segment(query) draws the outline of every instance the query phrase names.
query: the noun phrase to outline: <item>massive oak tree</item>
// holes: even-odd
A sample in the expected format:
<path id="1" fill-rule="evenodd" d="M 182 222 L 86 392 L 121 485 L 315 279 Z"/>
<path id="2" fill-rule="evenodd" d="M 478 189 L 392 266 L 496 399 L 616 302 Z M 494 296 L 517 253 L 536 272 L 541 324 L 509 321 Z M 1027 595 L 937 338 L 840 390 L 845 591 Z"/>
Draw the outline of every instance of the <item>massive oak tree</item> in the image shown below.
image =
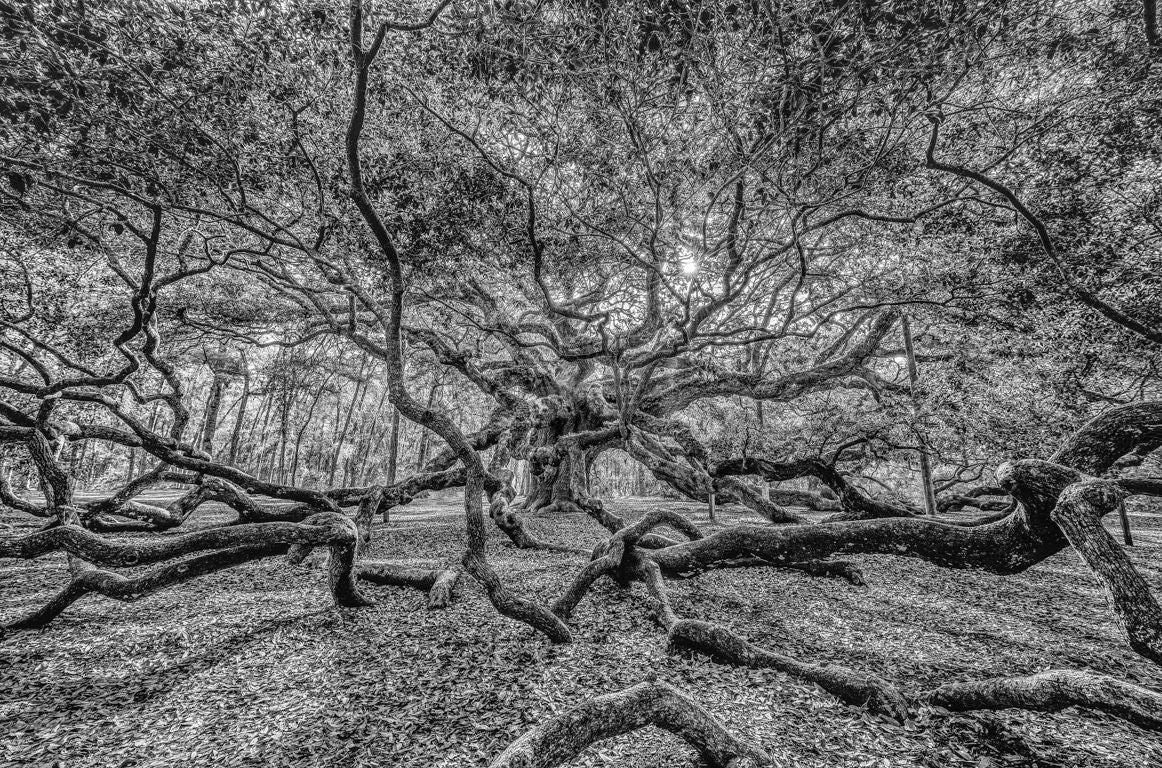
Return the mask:
<path id="1" fill-rule="evenodd" d="M 328 582 L 338 605 L 366 605 L 358 580 L 415 586 L 446 606 L 462 569 L 481 584 L 496 609 L 556 642 L 570 642 L 572 611 L 598 578 L 646 587 L 668 640 L 743 666 L 772 667 L 816 682 L 843 700 L 901 718 L 917 697 L 874 675 L 765 650 L 715 623 L 675 613 L 665 583 L 722 567 L 787 567 L 860 581 L 859 568 L 836 557 L 881 554 L 1012 575 L 1072 545 L 1103 582 L 1130 648 L 1162 660 L 1162 609 L 1100 521 L 1130 496 L 1159 495 L 1159 480 L 1121 475 L 1162 446 L 1156 297 L 1138 287 L 1157 283 L 1157 190 L 1140 177 L 1158 149 L 1134 145 L 1155 102 L 1142 94 L 1157 77 L 1157 46 L 1127 39 L 1140 20 L 1121 15 L 1091 35 L 1089 5 L 783 3 L 562 3 L 391 8 L 356 1 L 343 8 L 303 3 L 154 8 L 149 4 L 3 7 L 5 32 L 25 53 L 5 82 L 4 277 L 0 323 L 0 441 L 38 476 L 39 498 L 27 497 L 0 475 L 0 503 L 46 520 L 42 531 L 0 541 L 5 558 L 67 552 L 71 580 L 53 600 L 9 628 L 40 627 L 89 592 L 124 600 L 258 558 L 329 550 Z M 769 759 L 679 692 L 651 680 L 530 731 L 496 765 L 554 765 L 594 740 L 653 723 L 681 734 L 716 765 Z M 918 696 L 952 708 L 1091 706 L 1155 729 L 1157 692 L 1065 670 L 943 687 Z M 463 488 L 466 548 L 460 564 L 418 569 L 363 558 L 376 518 L 427 490 Z M 975 405 L 969 379 L 999 381 L 1033 369 L 1021 340 L 1064 329 L 1097 329 L 1058 356 L 1077 366 L 1070 391 L 1109 407 L 1075 429 L 1085 408 L 1055 399 L 1044 435 L 1003 412 L 1008 402 Z M 517 547 L 573 552 L 527 521 L 579 510 L 609 534 L 550 605 L 516 593 L 485 555 L 490 520 Z M 740 501 L 766 521 L 705 534 L 673 510 L 626 522 L 592 492 L 591 467 L 618 449 L 676 494 L 711 504 Z M 382 468 L 336 474 L 343 441 L 308 482 L 299 471 L 308 424 L 333 394 L 335 435 L 346 437 L 373 384 L 393 426 Z M 932 519 L 872 486 L 876 467 L 907 471 L 913 455 L 938 465 L 939 507 L 981 505 L 980 519 Z M 91 442 L 130 451 L 128 477 L 98 499 L 79 500 L 66 449 Z M 1098 123 L 1094 141 L 1123 153 L 1087 167 L 1059 144 L 1114 93 L 1127 96 L 1128 125 Z M 153 539 L 114 540 L 105 533 L 176 528 L 207 501 L 236 509 L 237 525 Z M 277 455 L 239 451 L 249 400 L 263 398 L 251 422 L 278 432 Z M 401 417 L 421 435 L 416 466 L 397 471 Z M 162 481 L 187 489 L 165 507 L 137 499 Z M 922 381 L 904 319 L 921 321 L 927 376 Z M 766 486 L 804 478 L 831 489 L 830 496 Z M 220 428 L 224 399 L 239 378 L 232 435 Z M 1094 210 L 1107 214 L 1112 227 L 1060 226 Z M 1012 435 L 971 425 L 978 414 L 1001 415 Z M 1035 304 L 1055 298 L 1070 308 L 1060 326 Z M 1065 179 L 1087 192 L 1076 200 L 1041 191 Z M 271 365 L 266 392 L 251 384 L 251 359 Z M 790 506 L 833 509 L 835 517 L 812 524 Z M 378 456 L 380 438 L 363 435 L 354 452 Z M 1055 66 L 1033 97 L 1020 84 Z M 130 579 L 112 568 L 159 564 Z M 515 468 L 531 471 L 521 496 Z M 1061 285 L 1041 290 L 1048 269 Z M 459 412 L 438 393 L 452 388 Z"/>

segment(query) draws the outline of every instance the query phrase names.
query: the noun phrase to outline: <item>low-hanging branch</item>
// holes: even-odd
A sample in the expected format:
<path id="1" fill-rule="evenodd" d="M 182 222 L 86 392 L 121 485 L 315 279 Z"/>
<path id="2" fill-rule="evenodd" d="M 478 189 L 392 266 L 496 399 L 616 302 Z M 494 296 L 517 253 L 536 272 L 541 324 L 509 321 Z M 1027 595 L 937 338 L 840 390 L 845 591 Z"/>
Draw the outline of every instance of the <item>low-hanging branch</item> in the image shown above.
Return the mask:
<path id="1" fill-rule="evenodd" d="M 838 500 L 839 512 L 827 519 L 831 521 L 871 519 L 915 516 L 910 510 L 872 497 L 846 479 L 833 463 L 817 458 L 806 458 L 779 462 L 759 457 L 734 457 L 718 462 L 711 470 L 713 477 L 725 479 L 735 475 L 758 475 L 768 482 L 778 482 L 811 476 L 815 477 L 834 492 Z"/>
<path id="2" fill-rule="evenodd" d="M 360 590 L 355 581 L 355 554 L 357 533 L 351 520 L 335 513 L 320 513 L 298 524 L 286 523 L 254 524 L 214 529 L 153 541 L 110 541 L 74 525 L 65 525 L 0 543 L 0 556 L 34 558 L 61 550 L 73 558 L 73 574 L 69 584 L 42 608 L 7 625 L 8 629 L 38 628 L 46 624 L 83 596 L 94 592 L 121 601 L 133 601 L 166 587 L 247 562 L 286 553 L 292 548 L 329 547 L 329 586 L 336 603 L 342 606 L 357 607 L 373 604 Z M 129 567 L 155 563 L 207 550 L 211 551 L 171 562 L 139 576 L 129 577 L 96 567 Z"/>

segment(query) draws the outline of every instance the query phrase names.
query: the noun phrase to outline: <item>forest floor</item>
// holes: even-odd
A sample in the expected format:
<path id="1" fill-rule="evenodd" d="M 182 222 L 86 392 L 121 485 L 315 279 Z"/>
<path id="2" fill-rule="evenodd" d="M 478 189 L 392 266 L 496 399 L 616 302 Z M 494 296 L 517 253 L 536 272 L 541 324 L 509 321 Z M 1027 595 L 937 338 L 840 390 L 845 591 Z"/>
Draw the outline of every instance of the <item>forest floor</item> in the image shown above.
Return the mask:
<path id="1" fill-rule="evenodd" d="M 472 579 L 461 579 L 455 606 L 442 611 L 425 610 L 425 594 L 412 590 L 364 585 L 379 604 L 359 611 L 332 608 L 321 571 L 268 560 L 200 579 L 129 605 L 90 596 L 41 631 L 12 633 L 0 640 L 0 766 L 122 767 L 139 766 L 381 766 L 387 768 L 484 766 L 528 727 L 593 695 L 625 688 L 652 673 L 691 693 L 742 736 L 759 741 L 782 767 L 1162 766 L 1162 737 L 1104 715 L 1074 710 L 1051 714 L 1012 711 L 963 715 L 925 709 L 902 725 L 846 706 L 816 687 L 770 670 L 746 670 L 719 665 L 702 656 L 668 651 L 639 584 L 627 592 L 603 579 L 575 611 L 575 643 L 555 647 L 529 629 L 498 616 Z M 1012 578 L 941 569 L 919 561 L 881 556 L 856 558 L 869 582 L 866 587 L 774 569 L 728 570 L 670 583 L 679 614 L 725 623 L 753 642 L 801 657 L 867 669 L 914 691 L 948 681 L 1062 668 L 1089 669 L 1162 689 L 1160 669 L 1128 650 L 1096 581 L 1070 550 Z M 457 501 L 425 500 L 395 511 L 389 525 L 378 524 L 371 557 L 418 563 L 456 560 L 462 548 L 462 515 Z M 494 532 L 489 556 L 514 589 L 548 602 L 585 562 L 581 556 L 515 550 Z M 687 768 L 700 764 L 687 747 L 665 732 L 648 731 L 598 744 L 572 765 Z M 36 562 L 0 560 L 0 621 L 10 620 L 45 602 L 66 580 L 64 558 L 56 554 Z M 1162 592 L 1162 517 L 1136 516 L 1132 558 L 1156 592 Z M 542 537 L 589 547 L 604 537 L 588 518 L 554 516 L 530 521 Z M 704 506 L 633 498 L 610 503 L 615 512 L 632 519 L 658 503 L 683 510 L 709 529 Z M 0 512 L 0 536 L 32 531 L 36 521 Z M 206 507 L 188 524 L 191 529 L 221 523 L 228 514 Z M 716 527 L 750 521 L 744 509 L 721 508 Z"/>

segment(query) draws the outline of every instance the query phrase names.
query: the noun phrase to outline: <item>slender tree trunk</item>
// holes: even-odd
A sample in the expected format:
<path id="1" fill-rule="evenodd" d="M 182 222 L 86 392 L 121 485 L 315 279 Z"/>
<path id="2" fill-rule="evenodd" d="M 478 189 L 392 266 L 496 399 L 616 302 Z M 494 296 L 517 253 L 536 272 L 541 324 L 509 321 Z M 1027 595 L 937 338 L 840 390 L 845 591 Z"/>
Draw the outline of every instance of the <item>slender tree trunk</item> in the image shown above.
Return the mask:
<path id="1" fill-rule="evenodd" d="M 225 375 L 215 373 L 211 384 L 206 406 L 203 427 L 200 442 L 201 450 L 213 454 L 213 439 L 217 428 L 220 409 L 224 394 L 229 382 Z"/>
<path id="2" fill-rule="evenodd" d="M 286 451 L 289 441 L 289 421 L 292 402 L 291 388 L 287 388 L 284 392 L 282 398 L 282 405 L 280 413 L 279 436 L 277 455 L 277 473 L 278 482 L 283 483 L 286 477 Z"/>
<path id="3" fill-rule="evenodd" d="M 390 485 L 396 482 L 400 433 L 400 411 L 392 404 L 392 416 L 391 421 L 387 460 L 387 473 L 386 482 Z"/>
<path id="4" fill-rule="evenodd" d="M 365 426 L 361 431 L 361 437 L 354 451 L 349 464 L 350 477 L 343 485 L 358 484 L 361 477 L 365 482 L 367 476 L 366 465 L 368 458 L 378 443 L 377 434 L 384 406 L 389 392 L 388 387 L 383 386 L 379 399 L 372 415 L 370 426 L 366 426 L 366 419 L 363 419 Z"/>
<path id="5" fill-rule="evenodd" d="M 239 403 L 239 408 L 231 438 L 227 462 L 233 466 L 237 460 L 242 426 L 250 394 L 250 378 L 248 361 L 243 353 L 242 362 L 243 388 Z"/>
<path id="6" fill-rule="evenodd" d="M 330 454 L 324 455 L 321 451 L 318 462 L 321 476 L 325 475 L 327 486 L 333 486 L 333 480 L 342 448 L 340 444 L 341 434 L 344 440 L 346 436 L 346 431 L 343 425 L 343 387 L 339 387 L 336 392 L 331 443 L 335 448 Z M 354 409 L 361 387 L 362 381 L 357 379 L 355 390 L 352 394 L 351 401 L 348 407 L 348 414 Z"/>
<path id="7" fill-rule="evenodd" d="M 312 399 L 307 411 L 306 417 L 296 435 L 291 466 L 290 484 L 295 486 L 300 463 L 300 454 L 302 441 L 306 431 L 313 419 L 316 408 L 331 377 L 327 376 L 321 384 Z"/>
<path id="8" fill-rule="evenodd" d="M 1050 515 L 1073 547 L 1102 583 L 1112 604 L 1117 621 L 1134 651 L 1162 665 L 1162 607 L 1154 597 L 1147 582 L 1142 577 L 1122 548 L 1105 529 L 1102 523 L 1104 515 L 1116 509 L 1124 500 L 1124 492 L 1108 481 L 1093 480 L 1080 482 L 1064 489 Z"/>
<path id="9" fill-rule="evenodd" d="M 930 515 L 936 515 L 936 501 L 930 461 L 923 434 L 921 436 L 921 446 L 918 450 L 923 491 L 925 511 Z M 901 319 L 908 369 L 913 401 L 914 404 L 919 383 L 919 375 L 910 323 L 906 313 Z"/>
<path id="10" fill-rule="evenodd" d="M 273 406 L 273 396 L 268 392 L 264 397 L 255 419 L 256 426 L 259 419 L 263 420 L 262 425 L 257 437 L 257 443 L 253 439 L 248 454 L 248 460 L 254 462 L 256 475 L 261 478 L 263 466 L 266 459 L 265 445 L 269 432 L 269 428 Z"/>
<path id="11" fill-rule="evenodd" d="M 363 359 L 360 364 L 359 377 L 352 400 L 342 424 L 335 438 L 335 449 L 331 459 L 327 482 L 329 486 L 333 484 L 335 474 L 347 437 L 349 428 L 356 409 L 361 408 L 368 389 L 369 379 L 364 377 L 367 359 Z"/>
<path id="12" fill-rule="evenodd" d="M 421 427 L 416 462 L 416 472 L 422 471 L 427 460 L 430 442 L 428 431 Z M 443 385 L 443 377 L 442 375 L 433 380 L 428 396 L 425 409 L 429 411 L 433 410 L 439 390 Z"/>

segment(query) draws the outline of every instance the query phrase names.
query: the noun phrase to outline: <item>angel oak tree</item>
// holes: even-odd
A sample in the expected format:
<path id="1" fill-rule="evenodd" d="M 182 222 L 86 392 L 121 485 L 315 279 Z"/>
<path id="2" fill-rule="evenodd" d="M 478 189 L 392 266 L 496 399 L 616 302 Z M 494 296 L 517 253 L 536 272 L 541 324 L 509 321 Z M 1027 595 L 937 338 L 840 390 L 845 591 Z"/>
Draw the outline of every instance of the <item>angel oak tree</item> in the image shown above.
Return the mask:
<path id="1" fill-rule="evenodd" d="M 70 582 L 42 608 L 7 624 L 7 632 L 43 626 L 88 593 L 125 601 L 255 559 L 328 550 L 328 584 L 338 606 L 368 605 L 360 580 L 424 589 L 433 608 L 450 603 L 461 570 L 477 580 L 496 609 L 559 644 L 572 641 L 573 611 L 599 578 L 646 588 L 667 641 L 740 666 L 773 668 L 816 683 L 844 701 L 902 719 L 919 700 L 953 709 L 1090 707 L 1159 731 L 1159 693 L 1101 676 L 1063 670 L 908 691 L 873 674 L 758 646 L 717 623 L 676 613 L 666 582 L 720 568 L 787 567 L 862 583 L 857 565 L 835 557 L 874 554 L 921 559 L 944 568 L 1019 574 L 1072 544 L 1103 584 L 1131 649 L 1162 662 L 1162 608 L 1101 521 L 1129 495 L 1162 495 L 1162 481 L 1118 476 L 1116 470 L 1162 446 L 1162 406 L 1145 395 L 1093 417 L 1048 457 L 1003 462 L 991 492 L 1012 498 L 972 522 L 931 519 L 870 493 L 844 465 L 875 442 L 913 453 L 917 446 L 859 432 L 796 451 L 713 449 L 691 414 L 711 403 L 782 404 L 850 394 L 882 420 L 917 406 L 923 392 L 887 364 L 898 344 L 900 313 L 925 308 L 951 326 L 995 299 L 989 286 L 963 278 L 960 261 L 928 256 L 970 228 L 1003 228 L 992 212 L 1014 209 L 1085 308 L 1155 344 L 1156 328 L 1102 297 L 1069 268 L 1050 229 L 1014 188 L 942 155 L 957 121 L 991 113 L 997 68 L 1034 22 L 1003 3 L 883 14 L 807 1 L 781 15 L 724 4 L 661 13 L 650 4 L 563 4 L 555 15 L 463 7 L 445 0 L 414 21 L 395 20 L 355 0 L 343 20 L 289 3 L 256 30 L 242 8 L 116 16 L 42 7 L 3 20 L 27 45 L 20 95 L 30 117 L 5 126 L 25 141 L 3 142 L 5 230 L 18 250 L 0 295 L 0 443 L 32 464 L 44 501 L 23 498 L 0 471 L 0 504 L 45 519 L 42 531 L 0 539 L 0 556 L 28 559 L 64 552 Z M 444 443 L 410 475 L 345 487 L 299 482 L 296 460 L 288 474 L 245 470 L 214 447 L 228 369 L 214 362 L 201 427 L 191 418 L 191 349 L 300 349 L 320 339 L 358 354 L 398 416 Z M 651 680 L 584 704 L 520 737 L 493 765 L 554 766 L 601 739 L 656 724 L 686 739 L 714 766 L 764 765 L 771 758 L 674 687 Z M 610 534 L 548 605 L 515 592 L 486 556 L 489 519 L 517 547 L 576 553 L 531 531 L 527 515 L 580 510 Z M 463 488 L 466 551 L 459 563 L 423 568 L 364 558 L 375 518 L 429 490 Z M 623 520 L 591 493 L 590 466 L 611 449 L 621 449 L 679 495 L 710 502 L 740 501 L 770 521 L 707 533 L 665 506 L 635 521 Z M 83 442 L 127 449 L 158 461 L 99 500 L 79 501 L 65 449 Z M 836 516 L 811 524 L 743 477 L 778 482 L 812 476 L 834 491 Z M 120 541 L 104 534 L 175 529 L 207 501 L 237 510 L 236 525 Z M 484 415 L 467 425 L 434 392 L 417 393 L 417 364 L 435 370 Z M 166 506 L 138 500 L 161 481 L 190 487 Z M 522 499 L 514 488 L 513 459 L 527 462 L 534 480 Z M 318 378 L 300 440 L 330 374 Z M 36 260 L 39 247 L 81 259 Z M 289 431 L 291 406 L 283 400 L 280 430 Z M 129 578 L 116 568 L 151 566 Z M 1024 158 L 1022 138 L 1005 151 Z"/>

